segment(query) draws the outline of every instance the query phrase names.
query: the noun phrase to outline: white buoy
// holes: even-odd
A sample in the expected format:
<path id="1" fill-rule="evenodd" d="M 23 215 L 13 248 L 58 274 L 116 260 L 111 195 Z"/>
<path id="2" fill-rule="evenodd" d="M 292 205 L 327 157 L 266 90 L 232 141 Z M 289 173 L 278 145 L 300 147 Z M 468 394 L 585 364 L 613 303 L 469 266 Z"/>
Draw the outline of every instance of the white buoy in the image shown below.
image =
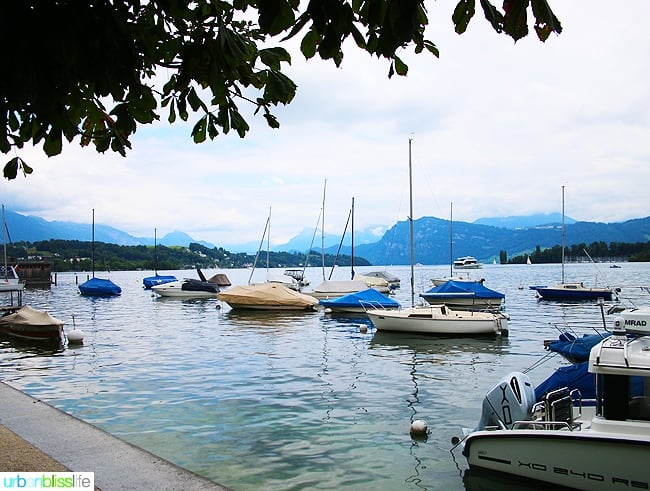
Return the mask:
<path id="1" fill-rule="evenodd" d="M 360 332 L 362 333 L 366 333 L 368 329 L 366 324 L 360 324 L 359 327 Z"/>
<path id="2" fill-rule="evenodd" d="M 83 339 L 85 335 L 84 332 L 76 328 L 74 315 L 72 315 L 73 325 L 73 329 L 65 334 L 68 340 L 68 343 L 79 344 L 83 343 Z"/>
<path id="3" fill-rule="evenodd" d="M 80 330 L 75 328 L 67 333 L 66 336 L 68 340 L 69 343 L 83 343 L 83 341 L 85 334 L 84 332 Z"/>
<path id="4" fill-rule="evenodd" d="M 426 439 L 428 434 L 428 426 L 425 420 L 416 420 L 411 423 L 410 430 L 410 434 L 411 438 L 416 439 Z"/>

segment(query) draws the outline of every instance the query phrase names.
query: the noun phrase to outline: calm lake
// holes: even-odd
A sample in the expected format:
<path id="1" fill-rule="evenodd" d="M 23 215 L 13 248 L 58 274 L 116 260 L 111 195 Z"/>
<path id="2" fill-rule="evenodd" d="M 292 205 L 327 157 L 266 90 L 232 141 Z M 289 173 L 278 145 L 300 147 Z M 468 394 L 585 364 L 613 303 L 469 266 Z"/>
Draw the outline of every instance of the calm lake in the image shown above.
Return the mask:
<path id="1" fill-rule="evenodd" d="M 87 334 L 83 345 L 47 351 L 0 338 L 0 374 L 3 381 L 110 433 L 235 490 L 348 489 L 423 490 L 502 489 L 503 483 L 481 476 L 463 478 L 466 462 L 459 451 L 450 454 L 452 436 L 462 436 L 462 428 L 477 425 L 484 393 L 509 371 L 523 371 L 537 364 L 529 375 L 536 385 L 567 361 L 556 355 L 545 360 L 544 340 L 557 338 L 560 329 L 571 325 L 580 335 L 602 327 L 601 310 L 595 303 L 554 303 L 538 300 L 529 285 L 553 285 L 561 280 L 561 265 L 489 265 L 470 273 L 474 278 L 485 278 L 485 285 L 506 294 L 506 311 L 511 316 L 509 337 L 445 338 L 376 333 L 367 318 L 335 315 L 321 311 L 310 313 L 237 313 L 215 299 L 193 300 L 158 298 L 142 288 L 142 278 L 153 272 L 98 272 L 97 277 L 109 277 L 124 289 L 120 298 L 89 298 L 78 295 L 75 274 L 58 274 L 58 284 L 48 289 L 26 289 L 23 302 L 66 321 L 66 330 L 75 325 Z M 629 307 L 649 305 L 650 263 L 624 263 L 616 270 L 605 264 L 567 264 L 566 280 L 621 287 L 621 304 Z M 416 294 L 432 287 L 430 278 L 449 274 L 449 266 L 422 266 L 415 269 Z M 387 267 L 403 281 L 394 298 L 410 307 L 409 267 Z M 411 421 L 425 419 L 431 431 L 426 441 L 413 441 L 408 433 Z M 234 284 L 247 284 L 250 270 L 222 270 Z M 320 267 L 306 271 L 313 287 L 323 279 Z M 198 277 L 194 271 L 160 271 L 180 277 Z M 337 268 L 333 279 L 349 279 L 349 269 Z M 253 280 L 262 281 L 266 271 L 258 269 Z M 358 273 L 384 268 L 355 268 Z M 208 277 L 218 271 L 205 270 Z"/>

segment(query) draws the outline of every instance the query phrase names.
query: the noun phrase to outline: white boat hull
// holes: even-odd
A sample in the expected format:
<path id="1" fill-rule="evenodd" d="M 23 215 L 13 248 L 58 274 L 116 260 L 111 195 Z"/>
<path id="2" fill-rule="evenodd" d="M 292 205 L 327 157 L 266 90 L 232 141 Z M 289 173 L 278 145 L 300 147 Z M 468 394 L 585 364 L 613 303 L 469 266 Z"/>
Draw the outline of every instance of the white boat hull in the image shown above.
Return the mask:
<path id="1" fill-rule="evenodd" d="M 441 310 L 441 306 L 431 306 L 397 310 L 386 310 L 380 309 L 368 310 L 366 313 L 378 331 L 388 331 L 443 335 L 458 335 L 507 334 L 508 330 L 507 318 L 501 315 L 482 312 L 454 311 L 447 309 Z"/>
<path id="2" fill-rule="evenodd" d="M 466 440 L 463 452 L 471 468 L 481 468 L 577 489 L 588 490 L 633 489 L 650 489 L 650 472 L 647 467 L 650 460 L 650 440 L 648 435 L 641 439 L 637 436 L 621 435 L 600 435 L 587 431 L 517 430 L 499 430 L 495 431 L 481 431 L 473 433 Z"/>

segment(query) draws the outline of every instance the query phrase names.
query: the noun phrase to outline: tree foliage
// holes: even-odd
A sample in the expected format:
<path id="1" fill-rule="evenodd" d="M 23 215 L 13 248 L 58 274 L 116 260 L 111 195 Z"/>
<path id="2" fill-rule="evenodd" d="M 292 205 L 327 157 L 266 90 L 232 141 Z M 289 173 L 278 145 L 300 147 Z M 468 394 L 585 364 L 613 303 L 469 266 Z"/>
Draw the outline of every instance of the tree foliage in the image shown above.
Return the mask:
<path id="1" fill-rule="evenodd" d="M 295 96 L 297 85 L 282 72 L 283 64 L 291 64 L 291 56 L 280 44 L 292 38 L 300 38 L 300 50 L 307 59 L 317 56 L 340 66 L 343 61 L 343 43 L 350 37 L 359 49 L 388 62 L 388 76 L 408 74 L 408 66 L 399 55 L 407 48 L 439 56 L 436 45 L 424 37 L 428 19 L 423 0 L 233 0 L 229 2 L 218 0 L 5 0 L 0 7 L 0 42 L 4 48 L 3 75 L 0 79 L 0 152 L 14 155 L 4 166 L 4 178 L 11 179 L 32 173 L 32 168 L 15 153 L 26 144 L 41 145 L 47 157 L 61 153 L 64 140 L 78 140 L 82 146 L 93 145 L 98 152 L 113 151 L 125 156 L 138 125 L 151 123 L 165 116 L 169 123 L 193 117 L 192 141 L 199 143 L 233 131 L 243 138 L 250 128 L 239 107 L 240 103 L 251 104 L 273 129 L 281 125 L 272 111 L 275 106 L 289 104 Z M 527 35 L 530 10 L 537 37 L 544 42 L 552 32 L 561 33 L 561 25 L 545 0 L 504 0 L 501 11 L 486 0 L 480 0 L 480 7 L 494 29 L 517 40 Z M 475 13 L 476 0 L 460 0 L 451 17 L 458 33 L 464 32 Z"/>

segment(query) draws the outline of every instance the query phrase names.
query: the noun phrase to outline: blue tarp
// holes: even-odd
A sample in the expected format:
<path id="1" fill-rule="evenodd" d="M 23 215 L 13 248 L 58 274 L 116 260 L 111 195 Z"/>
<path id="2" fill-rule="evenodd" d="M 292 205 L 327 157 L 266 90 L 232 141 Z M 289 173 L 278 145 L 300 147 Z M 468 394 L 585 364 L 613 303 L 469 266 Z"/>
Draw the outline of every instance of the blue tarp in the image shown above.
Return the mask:
<path id="1" fill-rule="evenodd" d="M 153 286 L 171 282 L 173 281 L 177 281 L 176 277 L 172 275 L 161 275 L 157 274 L 153 276 L 143 278 L 143 284 L 145 289 L 151 289 Z"/>
<path id="2" fill-rule="evenodd" d="M 108 279 L 97 278 L 93 277 L 85 282 L 78 286 L 80 293 L 87 296 L 109 296 L 120 295 L 122 291 L 120 287 Z"/>
<path id="3" fill-rule="evenodd" d="M 324 306 L 334 309 L 339 308 L 364 308 L 368 309 L 375 308 L 399 308 L 400 304 L 396 300 L 392 299 L 372 288 L 369 289 L 345 295 L 335 299 L 329 300 L 322 299 L 318 302 Z"/>
<path id="4" fill-rule="evenodd" d="M 438 299 L 472 297 L 480 299 L 501 299 L 506 298 L 504 294 L 488 288 L 484 286 L 482 282 L 478 281 L 460 281 L 450 280 L 419 295 L 424 298 Z"/>
<path id="5" fill-rule="evenodd" d="M 558 339 L 552 342 L 547 346 L 549 350 L 560 354 L 573 363 L 580 363 L 589 359 L 590 352 L 593 347 L 605 338 L 610 336 L 609 332 L 598 334 L 585 335 L 577 338 L 570 333 L 566 332 L 560 335 Z"/>

